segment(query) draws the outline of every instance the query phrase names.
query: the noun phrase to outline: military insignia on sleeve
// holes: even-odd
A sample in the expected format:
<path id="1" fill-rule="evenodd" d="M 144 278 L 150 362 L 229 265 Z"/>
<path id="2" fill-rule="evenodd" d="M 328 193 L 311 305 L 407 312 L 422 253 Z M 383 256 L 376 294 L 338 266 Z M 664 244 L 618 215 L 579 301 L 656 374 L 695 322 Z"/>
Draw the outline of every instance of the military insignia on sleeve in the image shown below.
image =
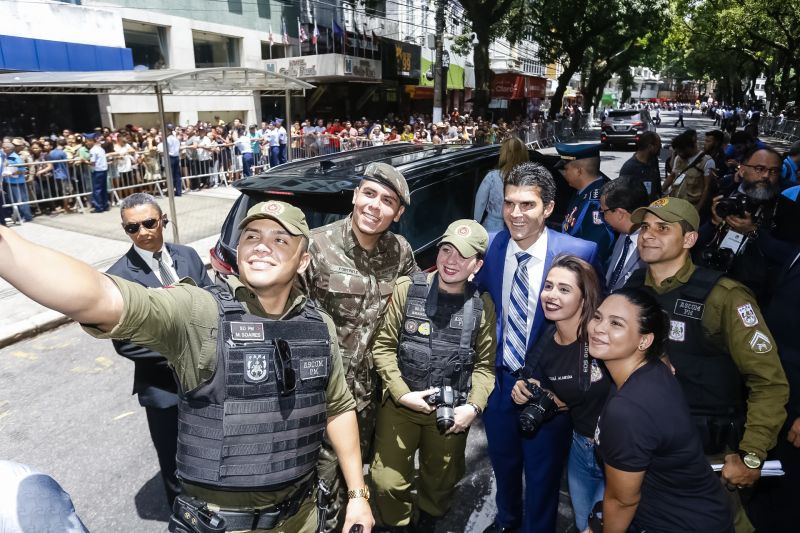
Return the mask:
<path id="1" fill-rule="evenodd" d="M 430 323 L 428 322 L 421 322 L 417 328 L 417 332 L 422 335 L 426 336 L 430 335 L 431 330 Z"/>
<path id="2" fill-rule="evenodd" d="M 417 321 L 413 320 L 406 320 L 405 325 L 404 323 L 404 328 L 407 333 L 412 334 L 416 332 L 419 323 Z"/>
<path id="3" fill-rule="evenodd" d="M 737 310 L 742 321 L 745 327 L 752 327 L 757 326 L 759 322 L 757 317 L 751 304 L 748 303 L 738 307 Z"/>
<path id="4" fill-rule="evenodd" d="M 247 382 L 252 383 L 259 383 L 266 380 L 268 377 L 266 354 L 261 352 L 257 353 L 245 353 L 245 377 Z"/>
<path id="5" fill-rule="evenodd" d="M 752 351 L 759 354 L 769 353 L 772 349 L 772 344 L 768 336 L 760 331 L 756 329 L 750 339 L 749 343 Z"/>
<path id="6" fill-rule="evenodd" d="M 596 225 L 600 225 L 604 223 L 601 213 L 598 211 L 593 211 L 592 214 L 593 219 L 593 223 Z"/>
<path id="7" fill-rule="evenodd" d="M 680 342 L 684 342 L 685 338 L 685 322 L 670 320 L 670 328 L 669 339 L 673 341 Z"/>

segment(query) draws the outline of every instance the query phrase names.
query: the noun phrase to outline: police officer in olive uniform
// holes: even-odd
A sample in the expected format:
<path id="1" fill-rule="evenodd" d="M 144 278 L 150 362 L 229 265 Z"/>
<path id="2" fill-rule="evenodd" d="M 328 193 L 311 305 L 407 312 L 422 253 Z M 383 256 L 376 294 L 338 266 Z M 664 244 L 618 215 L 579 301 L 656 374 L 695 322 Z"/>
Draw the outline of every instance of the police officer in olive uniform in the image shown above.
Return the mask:
<path id="1" fill-rule="evenodd" d="M 349 217 L 314 230 L 310 247 L 311 263 L 304 278 L 310 295 L 334 320 L 348 386 L 355 399 L 363 460 L 369 461 L 377 408 L 374 390 L 377 382 L 372 356 L 368 348 L 398 277 L 410 275 L 418 270 L 411 246 L 404 238 L 389 231 L 389 225 L 398 221 L 410 202 L 410 193 L 405 179 L 399 171 L 386 163 L 371 163 L 366 167 L 361 182 L 354 192 L 352 213 Z M 329 446 L 324 446 L 321 456 L 319 474 L 321 480 L 320 503 L 327 515 L 325 531 L 337 531 L 341 524 L 345 488 L 337 471 L 336 458 Z"/>
<path id="2" fill-rule="evenodd" d="M 732 501 L 737 510 L 735 524 L 737 533 L 752 532 L 753 528 L 742 509 L 736 490 L 751 486 L 758 480 L 767 451 L 773 447 L 785 418 L 784 406 L 788 398 L 788 385 L 772 336 L 750 290 L 716 271 L 694 266 L 688 253 L 698 238 L 699 214 L 690 202 L 682 199 L 666 197 L 634 211 L 630 220 L 639 226 L 638 250 L 641 258 L 649 267 L 634 272 L 625 287 L 642 287 L 653 294 L 670 316 L 671 327 L 667 352 L 683 390 L 710 462 L 725 463 L 720 474 L 732 492 Z"/>
<path id="3" fill-rule="evenodd" d="M 465 472 L 465 450 L 468 427 L 482 411 L 493 388 L 496 344 L 496 315 L 493 303 L 488 293 L 479 293 L 469 279 L 481 268 L 489 239 L 485 229 L 475 220 L 458 220 L 451 224 L 440 240 L 436 274 L 419 273 L 398 280 L 382 325 L 376 336 L 373 352 L 376 367 L 384 385 L 375 436 L 375 456 L 370 470 L 375 492 L 374 499 L 379 521 L 391 531 L 408 531 L 412 518 L 411 480 L 415 478 L 414 455 L 420 449 L 420 469 L 417 496 L 418 519 L 413 531 L 432 532 L 438 519 L 449 509 L 454 488 Z"/>
<path id="4" fill-rule="evenodd" d="M 345 528 L 361 523 L 368 532 L 374 523 L 367 500 L 369 495 L 364 484 L 353 401 L 345 383 L 332 321 L 293 286 L 298 275 L 303 273 L 310 260 L 306 248 L 310 233 L 303 212 L 287 203 L 270 201 L 254 205 L 240 225 L 242 232 L 237 251 L 240 278 L 229 278 L 228 288 L 200 289 L 187 280 L 173 287 L 152 289 L 112 276 L 101 274 L 86 264 L 24 240 L 5 228 L 0 228 L 0 276 L 39 303 L 68 315 L 97 338 L 125 339 L 163 354 L 173 368 L 180 387 L 177 467 L 183 494 L 177 498 L 169 528 L 176 531 L 271 531 L 291 533 L 316 531 L 318 520 L 313 498 L 315 469 L 324 431 L 328 434 L 350 491 Z M 219 515 L 203 519 L 205 505 Z M 195 527 L 196 520 L 207 524 Z"/>
<path id="5" fill-rule="evenodd" d="M 598 258 L 602 264 L 607 260 L 611 253 L 616 236 L 612 228 L 605 222 L 600 204 L 601 188 L 609 180 L 600 174 L 600 144 L 580 145 L 557 144 L 556 149 L 561 158 L 555 168 L 560 168 L 568 185 L 577 191 L 570 201 L 562 227 L 562 232 L 577 237 L 597 243 L 598 247 Z"/>

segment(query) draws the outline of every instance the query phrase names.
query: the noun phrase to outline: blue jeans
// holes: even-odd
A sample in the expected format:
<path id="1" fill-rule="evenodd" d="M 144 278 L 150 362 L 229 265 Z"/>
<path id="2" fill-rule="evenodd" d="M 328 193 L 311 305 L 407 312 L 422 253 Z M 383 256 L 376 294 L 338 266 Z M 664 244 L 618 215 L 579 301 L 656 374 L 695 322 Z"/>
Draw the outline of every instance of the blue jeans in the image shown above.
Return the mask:
<path id="1" fill-rule="evenodd" d="M 182 196 L 182 182 L 181 177 L 180 156 L 169 156 L 171 170 L 174 188 L 174 196 Z"/>
<path id="2" fill-rule="evenodd" d="M 596 461 L 594 441 L 573 431 L 572 442 L 568 462 L 568 484 L 577 527 L 580 532 L 588 527 L 588 517 L 595 503 L 603 499 L 604 491 L 604 476 L 603 471 Z"/>
<path id="3" fill-rule="evenodd" d="M 280 144 L 279 155 L 279 163 L 282 164 L 286 163 L 288 159 L 288 155 L 287 152 L 288 152 L 286 143 L 282 144 Z"/>
<path id="4" fill-rule="evenodd" d="M 243 176 L 248 177 L 252 175 L 252 167 L 254 158 L 252 153 L 242 153 L 242 158 Z"/>
<path id="5" fill-rule="evenodd" d="M 96 212 L 103 212 L 109 210 L 108 182 L 107 179 L 108 175 L 108 171 L 92 171 L 92 203 Z"/>
<path id="6" fill-rule="evenodd" d="M 274 167 L 280 164 L 279 160 L 280 158 L 280 146 L 269 146 L 269 157 L 270 167 Z"/>
<path id="7" fill-rule="evenodd" d="M 29 200 L 27 184 L 23 182 L 24 183 L 7 183 L 8 201 L 10 203 L 21 203 L 17 206 L 20 215 L 24 221 L 29 222 L 34 218 L 30 207 L 27 203 Z"/>

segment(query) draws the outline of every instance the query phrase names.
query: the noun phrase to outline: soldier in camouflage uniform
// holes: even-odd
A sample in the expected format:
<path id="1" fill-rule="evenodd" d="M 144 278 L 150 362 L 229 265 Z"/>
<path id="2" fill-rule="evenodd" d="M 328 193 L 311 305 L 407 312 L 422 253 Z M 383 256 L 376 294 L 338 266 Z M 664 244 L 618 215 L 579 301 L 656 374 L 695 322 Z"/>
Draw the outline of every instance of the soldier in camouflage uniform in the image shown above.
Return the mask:
<path id="1" fill-rule="evenodd" d="M 403 175 L 390 165 L 383 163 L 370 163 L 365 170 L 363 179 L 354 193 L 352 216 L 314 230 L 310 247 L 311 265 L 305 275 L 310 294 L 334 320 L 347 383 L 356 401 L 363 461 L 369 462 L 377 408 L 377 378 L 369 346 L 391 295 L 396 279 L 418 271 L 410 245 L 404 238 L 388 231 L 390 224 L 399 220 L 410 201 L 409 189 Z M 335 455 L 329 446 L 324 446 L 318 470 L 321 481 L 321 505 L 326 507 L 325 531 L 337 531 L 346 500 L 343 483 Z M 327 489 L 329 497 L 323 497 Z"/>

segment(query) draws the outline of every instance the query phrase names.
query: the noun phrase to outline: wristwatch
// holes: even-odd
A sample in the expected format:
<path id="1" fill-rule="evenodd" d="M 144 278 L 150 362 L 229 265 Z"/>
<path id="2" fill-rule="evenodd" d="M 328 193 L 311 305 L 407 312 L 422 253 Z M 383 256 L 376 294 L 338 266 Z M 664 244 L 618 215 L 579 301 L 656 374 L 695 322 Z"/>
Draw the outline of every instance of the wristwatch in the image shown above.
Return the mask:
<path id="1" fill-rule="evenodd" d="M 741 452 L 742 461 L 747 468 L 752 469 L 761 469 L 763 462 L 755 453 L 749 452 Z"/>
<path id="2" fill-rule="evenodd" d="M 481 415 L 482 412 L 480 408 L 475 404 L 471 402 L 467 402 L 466 405 L 468 405 L 474 409 L 477 417 L 478 416 Z"/>
<path id="3" fill-rule="evenodd" d="M 365 487 L 353 490 L 348 490 L 348 499 L 364 498 L 369 502 L 370 495 L 368 487 Z"/>

